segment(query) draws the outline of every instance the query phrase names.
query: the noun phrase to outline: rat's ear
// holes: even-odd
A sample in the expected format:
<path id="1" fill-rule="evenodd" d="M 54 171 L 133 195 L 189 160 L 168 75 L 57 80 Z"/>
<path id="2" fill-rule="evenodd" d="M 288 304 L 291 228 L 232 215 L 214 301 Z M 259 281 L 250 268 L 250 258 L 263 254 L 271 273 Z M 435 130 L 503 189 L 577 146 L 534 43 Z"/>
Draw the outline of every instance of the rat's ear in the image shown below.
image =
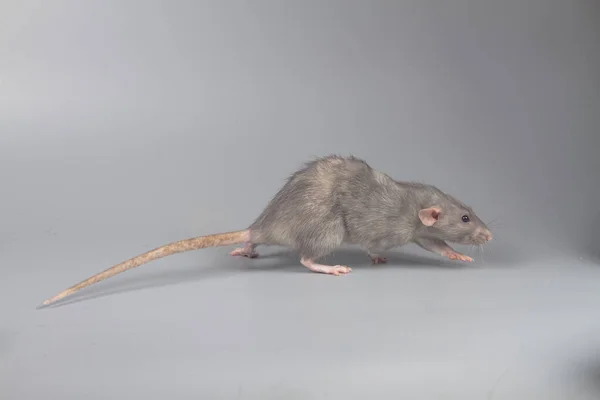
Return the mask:
<path id="1" fill-rule="evenodd" d="M 431 206 L 433 207 L 426 208 L 419 211 L 418 215 L 422 223 L 426 226 L 431 226 L 435 224 L 438 220 L 441 213 L 441 208 L 438 206 Z"/>

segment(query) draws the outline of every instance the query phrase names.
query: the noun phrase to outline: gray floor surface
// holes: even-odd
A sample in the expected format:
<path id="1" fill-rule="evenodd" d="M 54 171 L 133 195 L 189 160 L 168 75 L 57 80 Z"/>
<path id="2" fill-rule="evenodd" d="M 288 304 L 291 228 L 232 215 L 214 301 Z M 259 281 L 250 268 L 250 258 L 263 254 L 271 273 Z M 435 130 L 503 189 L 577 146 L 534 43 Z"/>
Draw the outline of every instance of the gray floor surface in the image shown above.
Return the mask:
<path id="1" fill-rule="evenodd" d="M 391 253 L 388 266 L 370 266 L 355 248 L 342 249 L 328 261 L 351 264 L 355 270 L 348 276 L 334 277 L 311 273 L 297 263 L 295 256 L 278 248 L 262 249 L 261 259 L 249 260 L 228 257 L 228 248 L 202 250 L 156 261 L 85 290 L 53 308 L 35 309 L 43 299 L 115 262 L 115 255 L 131 255 L 128 246 L 145 251 L 148 247 L 123 243 L 112 246 L 114 251 L 84 249 L 69 254 L 52 249 L 50 244 L 38 251 L 21 246 L 0 254 L 0 264 L 7 265 L 25 260 L 32 266 L 3 277 L 0 336 L 0 391 L 4 400 L 53 399 L 353 399 L 547 399 L 600 399 L 600 313 L 600 269 L 591 261 L 575 257 L 519 264 L 493 262 L 493 250 L 478 257 L 478 263 L 466 265 L 447 262 L 409 247 Z"/>

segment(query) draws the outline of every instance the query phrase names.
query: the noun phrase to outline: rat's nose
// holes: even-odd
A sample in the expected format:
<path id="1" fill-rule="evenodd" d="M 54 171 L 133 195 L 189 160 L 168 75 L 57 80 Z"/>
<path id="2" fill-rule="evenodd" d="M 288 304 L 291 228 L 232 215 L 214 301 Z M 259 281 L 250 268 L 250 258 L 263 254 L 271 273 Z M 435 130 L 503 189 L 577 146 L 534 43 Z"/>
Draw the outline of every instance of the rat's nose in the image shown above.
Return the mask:
<path id="1" fill-rule="evenodd" d="M 493 235 L 489 230 L 485 230 L 483 233 L 484 238 L 485 236 L 486 241 L 488 241 L 492 240 L 493 236 Z"/>

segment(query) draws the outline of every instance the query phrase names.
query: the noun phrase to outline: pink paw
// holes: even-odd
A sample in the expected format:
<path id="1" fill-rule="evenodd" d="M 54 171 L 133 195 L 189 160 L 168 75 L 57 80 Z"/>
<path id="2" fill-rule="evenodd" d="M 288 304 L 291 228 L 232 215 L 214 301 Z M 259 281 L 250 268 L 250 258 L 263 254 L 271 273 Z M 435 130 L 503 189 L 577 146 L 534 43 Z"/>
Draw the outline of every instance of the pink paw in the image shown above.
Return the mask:
<path id="1" fill-rule="evenodd" d="M 456 260 L 468 262 L 472 262 L 474 261 L 471 257 L 461 254 L 457 252 L 449 252 L 447 255 L 448 258 L 452 260 Z"/>
<path id="2" fill-rule="evenodd" d="M 336 266 L 328 266 L 323 272 L 336 276 L 343 275 L 350 273 L 352 269 L 346 266 L 338 265 L 334 265 Z"/>
<path id="3" fill-rule="evenodd" d="M 256 258 L 260 255 L 257 252 L 253 251 L 249 251 L 245 248 L 237 248 L 231 252 L 230 255 L 233 256 L 241 256 L 251 258 Z"/>

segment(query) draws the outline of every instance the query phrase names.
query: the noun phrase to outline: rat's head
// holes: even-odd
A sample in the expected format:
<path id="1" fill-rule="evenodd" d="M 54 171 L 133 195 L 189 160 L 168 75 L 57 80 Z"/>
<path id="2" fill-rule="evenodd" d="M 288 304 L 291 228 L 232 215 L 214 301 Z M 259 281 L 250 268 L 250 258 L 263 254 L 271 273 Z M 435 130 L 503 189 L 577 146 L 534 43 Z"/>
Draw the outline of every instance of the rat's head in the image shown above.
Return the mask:
<path id="1" fill-rule="evenodd" d="M 418 215 L 420 221 L 423 225 L 422 231 L 428 236 L 450 242 L 467 245 L 481 245 L 491 240 L 493 236 L 491 232 L 484 222 L 479 218 L 471 208 L 465 205 L 449 196 L 445 195 L 436 202 L 437 204 L 419 210 Z"/>

